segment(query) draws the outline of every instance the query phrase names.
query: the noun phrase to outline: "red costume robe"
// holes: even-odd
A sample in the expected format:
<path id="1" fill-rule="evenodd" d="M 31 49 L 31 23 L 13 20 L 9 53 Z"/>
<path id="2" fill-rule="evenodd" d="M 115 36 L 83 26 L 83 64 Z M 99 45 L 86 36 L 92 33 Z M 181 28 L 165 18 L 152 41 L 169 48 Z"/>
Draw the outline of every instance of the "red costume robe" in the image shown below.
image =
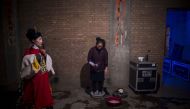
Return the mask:
<path id="1" fill-rule="evenodd" d="M 24 79 L 23 82 L 24 82 L 23 89 L 23 94 L 22 98 L 23 104 L 25 104 L 34 105 L 35 109 L 40 109 L 44 107 L 54 106 L 53 105 L 53 99 L 50 87 L 49 79 L 48 75 L 48 71 L 42 73 L 41 70 L 35 74 L 32 78 L 28 79 Z M 29 48 L 31 49 L 26 50 L 24 55 L 26 56 L 29 55 L 33 55 L 40 54 L 40 50 L 39 49 Z"/>

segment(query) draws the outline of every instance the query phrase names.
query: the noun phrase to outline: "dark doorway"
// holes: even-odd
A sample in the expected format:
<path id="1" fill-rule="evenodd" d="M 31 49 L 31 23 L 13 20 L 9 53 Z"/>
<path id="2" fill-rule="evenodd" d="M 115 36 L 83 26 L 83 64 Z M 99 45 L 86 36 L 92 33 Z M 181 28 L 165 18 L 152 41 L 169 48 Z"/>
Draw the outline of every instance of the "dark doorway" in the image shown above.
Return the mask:
<path id="1" fill-rule="evenodd" d="M 190 9 L 169 9 L 167 10 L 166 27 L 166 49 L 165 56 L 164 60 L 163 67 L 162 83 L 166 90 L 164 91 L 170 90 L 169 93 L 175 92 L 177 94 L 181 93 L 180 94 L 184 95 L 184 97 L 189 94 L 190 88 Z M 176 91 L 171 91 L 174 90 Z"/>
<path id="2" fill-rule="evenodd" d="M 168 9 L 167 13 L 166 24 L 166 56 L 179 60 L 188 61 L 190 61 L 190 26 L 190 9 Z"/>

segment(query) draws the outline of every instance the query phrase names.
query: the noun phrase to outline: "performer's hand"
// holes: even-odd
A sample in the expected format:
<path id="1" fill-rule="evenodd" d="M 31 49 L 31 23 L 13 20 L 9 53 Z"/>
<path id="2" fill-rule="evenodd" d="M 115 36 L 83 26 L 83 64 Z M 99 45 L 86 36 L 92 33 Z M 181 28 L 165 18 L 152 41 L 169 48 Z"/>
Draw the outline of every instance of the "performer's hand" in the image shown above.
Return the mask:
<path id="1" fill-rule="evenodd" d="M 93 67 L 97 66 L 95 64 L 91 64 L 92 68 Z"/>
<path id="2" fill-rule="evenodd" d="M 90 61 L 89 64 L 93 67 L 99 66 L 98 65 Z"/>
<path id="3" fill-rule="evenodd" d="M 44 49 L 40 49 L 41 54 L 44 56 L 46 56 L 46 50 Z"/>
<path id="4" fill-rule="evenodd" d="M 106 77 L 107 75 L 108 77 L 108 67 L 106 67 L 104 71 Z"/>

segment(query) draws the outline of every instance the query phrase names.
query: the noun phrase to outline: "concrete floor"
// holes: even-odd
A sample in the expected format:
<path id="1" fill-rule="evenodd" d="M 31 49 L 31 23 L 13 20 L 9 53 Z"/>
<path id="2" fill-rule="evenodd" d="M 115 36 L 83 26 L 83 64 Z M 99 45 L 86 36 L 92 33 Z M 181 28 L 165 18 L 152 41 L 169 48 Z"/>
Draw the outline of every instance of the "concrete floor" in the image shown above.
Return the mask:
<path id="1" fill-rule="evenodd" d="M 176 78 L 172 76 L 166 76 L 166 79 L 164 79 L 157 93 L 147 94 L 137 94 L 135 93 L 130 89 L 128 87 L 124 88 L 128 93 L 128 97 L 127 97 L 123 99 L 123 103 L 121 106 L 117 107 L 109 107 L 105 102 L 103 97 L 101 98 L 93 98 L 88 95 L 83 88 L 81 88 L 65 89 L 64 91 L 54 92 L 53 94 L 55 101 L 54 109 L 190 109 L 190 82 L 184 81 L 180 79 Z M 2 104 L 4 104 L 0 106 L 5 106 L 9 109 L 16 109 L 16 99 L 18 94 L 15 92 L 6 92 L 1 90 L 2 92 L 0 93 L 1 95 L 0 99 Z M 110 87 L 107 84 L 107 89 L 110 94 L 116 90 L 118 88 Z"/>
<path id="2" fill-rule="evenodd" d="M 162 97 L 157 95 L 159 94 L 137 94 L 133 93 L 130 89 L 127 89 L 128 91 L 129 96 L 128 97 L 123 99 L 123 103 L 122 105 L 117 107 L 113 107 L 113 109 L 156 109 L 190 109 L 190 99 L 186 98 L 170 97 Z M 104 100 L 104 98 L 93 98 L 88 95 L 83 89 L 76 89 L 71 92 L 72 91 L 55 92 L 54 95 L 55 99 L 55 103 L 54 108 L 57 109 L 112 109 L 112 107 L 107 106 L 107 105 Z M 110 92 L 114 90 L 113 89 L 109 88 L 108 89 Z"/>
<path id="3" fill-rule="evenodd" d="M 123 99 L 123 103 L 121 106 L 115 107 L 109 107 L 105 102 L 103 97 L 101 98 L 93 98 L 88 95 L 82 88 L 80 89 L 71 89 L 60 92 L 56 92 L 54 93 L 55 103 L 54 108 L 57 109 L 113 109 L 163 109 L 190 109 L 190 83 L 174 77 L 169 75 L 166 78 L 162 83 L 157 93 L 147 94 L 137 94 L 127 87 L 125 89 L 128 93 L 128 97 Z M 107 86 L 107 90 L 108 90 L 110 94 L 116 90 L 118 88 L 108 87 Z"/>

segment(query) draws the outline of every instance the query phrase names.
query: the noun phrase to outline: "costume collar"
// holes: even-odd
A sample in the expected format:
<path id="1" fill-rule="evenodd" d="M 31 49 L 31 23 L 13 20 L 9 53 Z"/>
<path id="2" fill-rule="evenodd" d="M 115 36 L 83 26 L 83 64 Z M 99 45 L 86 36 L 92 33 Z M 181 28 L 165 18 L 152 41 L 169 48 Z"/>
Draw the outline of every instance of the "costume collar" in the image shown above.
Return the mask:
<path id="1" fill-rule="evenodd" d="M 38 46 L 34 44 L 32 47 L 34 49 L 39 49 L 39 47 Z"/>

